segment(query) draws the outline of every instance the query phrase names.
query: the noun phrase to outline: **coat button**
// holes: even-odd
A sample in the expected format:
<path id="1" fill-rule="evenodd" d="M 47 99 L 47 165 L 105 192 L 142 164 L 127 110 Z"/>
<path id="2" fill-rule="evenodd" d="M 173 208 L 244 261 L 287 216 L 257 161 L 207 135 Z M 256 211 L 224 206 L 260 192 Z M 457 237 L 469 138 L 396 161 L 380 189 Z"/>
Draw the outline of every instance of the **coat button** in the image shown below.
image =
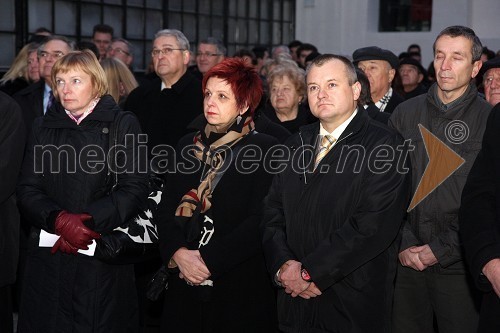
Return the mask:
<path id="1" fill-rule="evenodd" d="M 104 134 L 108 134 L 109 133 L 109 129 L 106 127 L 104 128 L 102 128 L 102 133 Z"/>

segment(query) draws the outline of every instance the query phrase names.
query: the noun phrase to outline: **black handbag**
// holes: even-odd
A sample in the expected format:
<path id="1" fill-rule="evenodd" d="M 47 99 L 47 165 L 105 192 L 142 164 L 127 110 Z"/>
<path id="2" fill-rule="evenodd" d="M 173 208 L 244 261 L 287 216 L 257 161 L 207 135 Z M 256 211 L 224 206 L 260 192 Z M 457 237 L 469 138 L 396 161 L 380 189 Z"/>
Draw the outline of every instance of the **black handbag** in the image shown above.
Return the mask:
<path id="1" fill-rule="evenodd" d="M 152 171 L 149 175 L 149 185 L 150 193 L 147 199 L 147 205 L 133 218 L 123 225 L 106 234 L 101 235 L 100 239 L 96 240 L 97 245 L 94 256 L 102 261 L 112 264 L 128 264 L 137 263 L 158 256 L 158 235 L 155 218 L 156 212 L 162 195 L 164 183 L 163 178 Z M 118 132 L 119 124 L 123 116 L 129 112 L 124 111 L 119 111 L 110 127 L 109 138 L 110 136 L 110 146 L 118 144 Z M 108 178 L 114 179 L 110 190 L 112 192 L 118 181 L 118 177 L 116 173 L 112 174 L 108 167 Z M 112 157 L 109 163 L 115 159 Z"/>

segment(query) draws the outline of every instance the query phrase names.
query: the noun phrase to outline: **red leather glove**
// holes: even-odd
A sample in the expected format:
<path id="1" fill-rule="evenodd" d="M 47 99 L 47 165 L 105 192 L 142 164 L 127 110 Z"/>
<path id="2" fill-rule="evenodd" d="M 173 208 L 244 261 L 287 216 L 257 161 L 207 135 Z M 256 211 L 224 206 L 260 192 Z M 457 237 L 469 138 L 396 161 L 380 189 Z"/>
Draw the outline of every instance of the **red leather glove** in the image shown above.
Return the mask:
<path id="1" fill-rule="evenodd" d="M 61 236 L 56 242 L 52 248 L 51 251 L 52 254 L 55 254 L 58 250 L 64 253 L 71 254 L 77 254 L 78 250 L 78 248 L 74 247 L 70 244 Z"/>
<path id="2" fill-rule="evenodd" d="M 88 245 L 91 244 L 92 240 L 100 238 L 100 234 L 96 233 L 89 228 L 83 223 L 93 218 L 88 214 L 72 214 L 62 210 L 56 217 L 54 225 L 56 234 L 60 235 L 69 245 L 78 249 L 88 249 Z"/>

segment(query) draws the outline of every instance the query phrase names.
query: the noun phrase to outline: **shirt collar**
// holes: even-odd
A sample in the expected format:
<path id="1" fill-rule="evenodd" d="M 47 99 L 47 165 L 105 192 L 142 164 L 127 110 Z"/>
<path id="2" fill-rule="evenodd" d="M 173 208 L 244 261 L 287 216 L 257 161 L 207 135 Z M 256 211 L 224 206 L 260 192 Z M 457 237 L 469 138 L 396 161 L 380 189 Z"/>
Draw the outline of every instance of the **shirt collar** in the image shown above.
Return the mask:
<path id="1" fill-rule="evenodd" d="M 322 126 L 321 121 L 320 124 L 320 130 L 319 134 L 322 136 L 327 135 L 332 135 L 338 142 L 338 140 L 344 131 L 355 116 L 357 113 L 357 108 L 356 108 L 350 117 L 341 124 L 334 130 L 330 133 Z"/>
<path id="2" fill-rule="evenodd" d="M 50 86 L 46 83 L 44 85 L 44 96 L 49 96 L 49 94 L 52 90 Z"/>
<path id="3" fill-rule="evenodd" d="M 92 113 L 98 103 L 100 99 L 99 98 L 95 98 L 90 104 L 86 111 L 78 118 L 74 117 L 71 113 L 70 111 L 66 110 L 65 111 L 68 116 L 79 125 L 88 115 Z"/>

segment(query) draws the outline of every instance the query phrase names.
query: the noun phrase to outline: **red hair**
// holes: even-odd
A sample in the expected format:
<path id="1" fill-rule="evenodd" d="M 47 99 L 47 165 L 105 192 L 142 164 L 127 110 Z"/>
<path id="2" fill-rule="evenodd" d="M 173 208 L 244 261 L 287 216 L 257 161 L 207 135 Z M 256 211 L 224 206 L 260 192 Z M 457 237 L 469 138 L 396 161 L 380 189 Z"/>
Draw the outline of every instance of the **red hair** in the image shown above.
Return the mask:
<path id="1" fill-rule="evenodd" d="M 205 91 L 207 81 L 212 77 L 216 77 L 225 81 L 229 84 L 235 97 L 237 106 L 238 108 L 242 108 L 246 105 L 248 105 L 250 113 L 253 113 L 260 102 L 263 93 L 262 82 L 258 74 L 253 67 L 247 65 L 243 59 L 239 58 L 227 58 L 210 69 L 203 77 L 202 86 L 203 91 Z"/>

